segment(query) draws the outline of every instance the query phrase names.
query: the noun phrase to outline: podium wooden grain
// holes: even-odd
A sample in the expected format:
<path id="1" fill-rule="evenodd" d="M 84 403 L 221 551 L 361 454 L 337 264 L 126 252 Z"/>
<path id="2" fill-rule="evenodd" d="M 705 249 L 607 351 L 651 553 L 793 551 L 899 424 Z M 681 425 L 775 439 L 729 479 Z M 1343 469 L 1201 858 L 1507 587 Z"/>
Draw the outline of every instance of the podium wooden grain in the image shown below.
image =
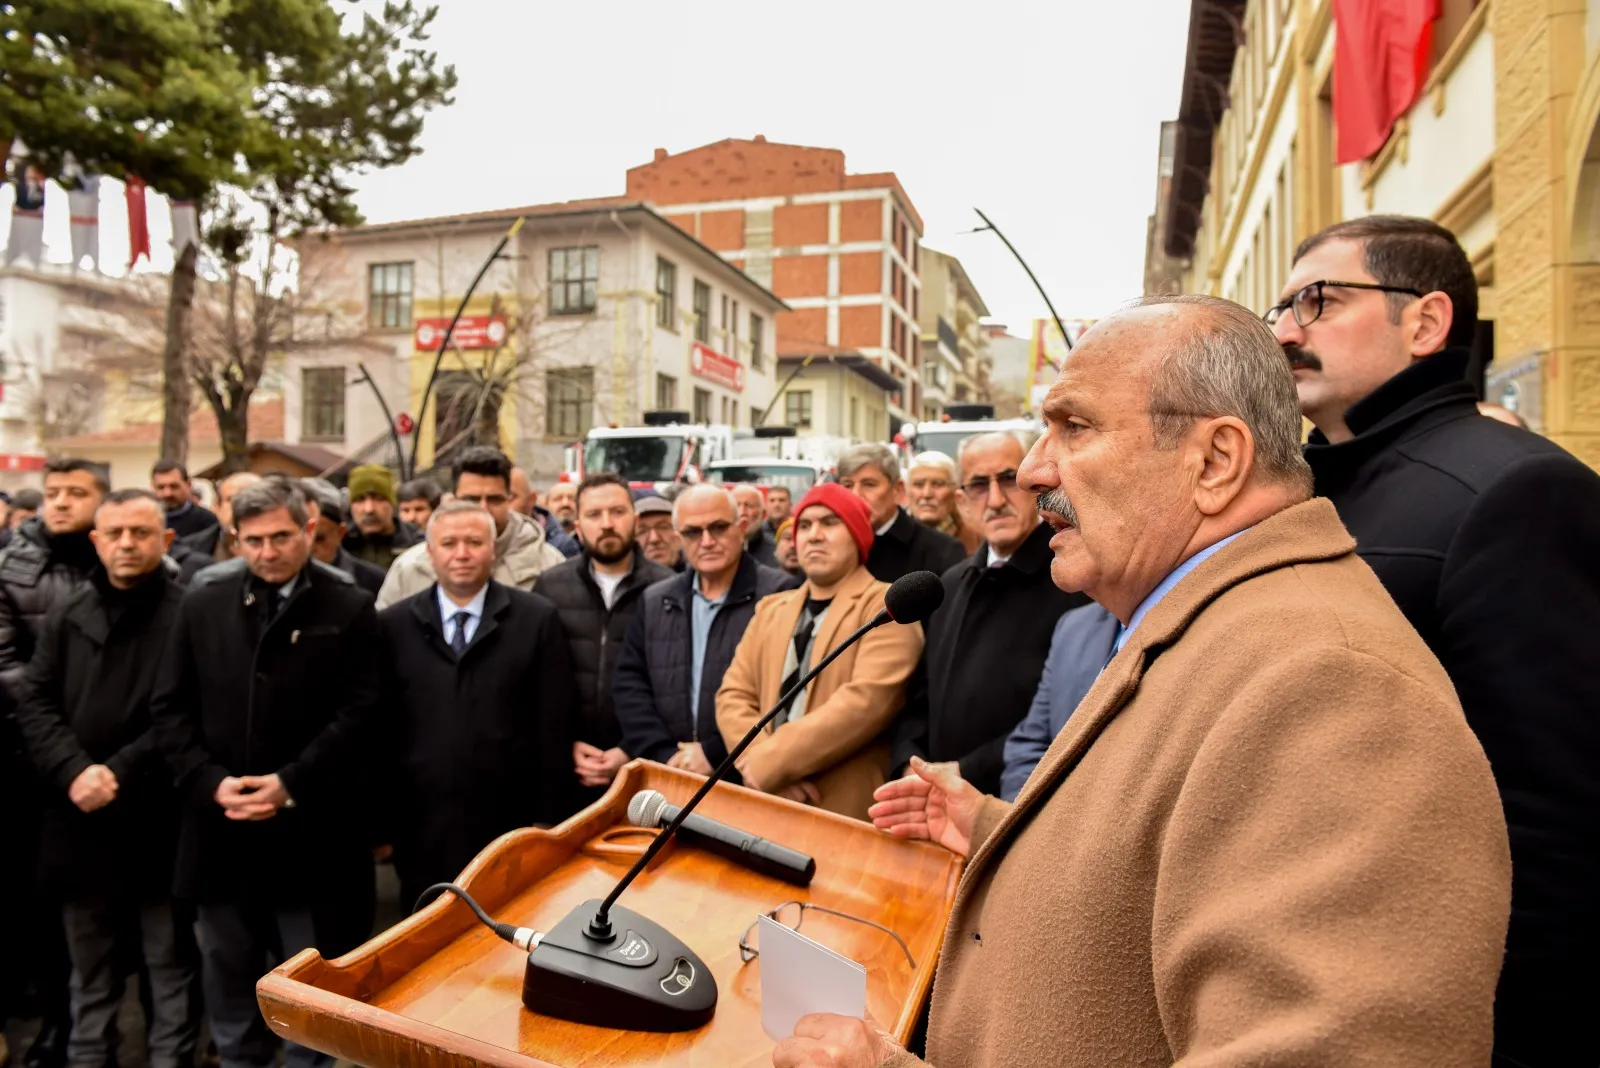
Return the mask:
<path id="1" fill-rule="evenodd" d="M 803 932 L 868 968 L 868 1011 L 904 1041 L 928 991 L 961 869 L 961 859 L 936 846 L 895 840 L 865 824 L 739 787 L 719 784 L 696 811 L 815 856 L 818 870 L 810 888 L 796 888 L 675 841 L 625 893 L 620 903 L 650 917 L 684 940 L 707 963 L 719 987 L 715 1019 L 697 1031 L 668 1035 L 597 1028 L 535 1014 L 520 1004 L 525 955 L 481 926 L 465 905 L 449 894 L 343 957 L 326 961 L 313 949 L 296 955 L 258 982 L 258 1000 L 268 1023 L 280 1036 L 370 1068 L 433 1068 L 650 1065 L 715 1067 L 769 1064 L 772 1045 L 760 1025 L 760 961 L 741 962 L 737 940 L 756 916 L 785 901 L 802 899 L 881 922 L 903 936 L 917 961 L 914 970 L 891 938 L 868 926 L 810 911 Z M 459 880 L 495 918 L 546 931 L 585 899 L 602 897 L 639 855 L 651 832 L 626 829 L 626 804 L 638 789 L 657 789 L 676 805 L 688 800 L 702 779 L 649 761 L 628 763 L 604 798 L 552 830 L 515 830 L 486 847 Z"/>

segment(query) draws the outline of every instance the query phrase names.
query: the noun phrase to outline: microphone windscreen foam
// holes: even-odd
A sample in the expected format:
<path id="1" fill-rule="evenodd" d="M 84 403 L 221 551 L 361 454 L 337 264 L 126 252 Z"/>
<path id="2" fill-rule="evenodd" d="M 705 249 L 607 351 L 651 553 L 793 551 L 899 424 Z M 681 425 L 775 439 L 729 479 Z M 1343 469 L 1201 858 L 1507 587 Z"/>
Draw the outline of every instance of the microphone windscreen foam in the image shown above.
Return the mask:
<path id="1" fill-rule="evenodd" d="M 907 624 L 923 621 L 939 608 L 945 596 L 945 590 L 939 577 L 931 571 L 924 570 L 907 574 L 894 582 L 885 594 L 885 608 L 896 623 Z"/>
<path id="2" fill-rule="evenodd" d="M 636 827 L 655 827 L 659 825 L 661 811 L 666 802 L 665 796 L 655 790 L 641 790 L 634 795 L 628 804 L 627 815 L 628 821 Z"/>

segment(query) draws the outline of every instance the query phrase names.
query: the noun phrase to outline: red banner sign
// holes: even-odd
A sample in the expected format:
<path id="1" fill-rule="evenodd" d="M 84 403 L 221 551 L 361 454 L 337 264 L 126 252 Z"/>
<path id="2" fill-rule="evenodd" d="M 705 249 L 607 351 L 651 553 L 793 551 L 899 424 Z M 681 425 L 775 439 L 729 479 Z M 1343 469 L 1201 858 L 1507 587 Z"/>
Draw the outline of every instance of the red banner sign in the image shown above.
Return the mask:
<path id="1" fill-rule="evenodd" d="M 690 369 L 692 374 L 735 391 L 742 391 L 745 383 L 745 369 L 739 362 L 724 355 L 699 342 L 693 342 L 690 355 Z"/>
<path id="2" fill-rule="evenodd" d="M 464 316 L 460 318 L 451 337 L 451 346 L 464 350 L 500 348 L 507 340 L 507 325 L 502 316 Z M 442 345 L 450 320 L 446 318 L 424 318 L 416 321 L 414 334 L 416 351 L 437 351 Z"/>

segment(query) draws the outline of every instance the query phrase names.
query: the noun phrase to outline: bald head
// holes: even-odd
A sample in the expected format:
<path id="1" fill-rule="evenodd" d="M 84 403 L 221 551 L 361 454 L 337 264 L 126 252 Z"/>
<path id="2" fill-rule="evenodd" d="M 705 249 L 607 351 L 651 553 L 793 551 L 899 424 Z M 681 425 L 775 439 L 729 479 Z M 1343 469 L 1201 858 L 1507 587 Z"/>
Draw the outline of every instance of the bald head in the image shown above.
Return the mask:
<path id="1" fill-rule="evenodd" d="M 1085 334 L 1049 394 L 1043 409 L 1048 431 L 1029 453 L 1018 478 L 1024 488 L 1037 492 L 1043 518 L 1057 529 L 1052 576 L 1063 589 L 1085 591 L 1125 622 L 1139 602 L 1181 562 L 1206 547 L 1310 496 L 1310 473 L 1300 452 L 1300 418 L 1292 375 L 1269 329 L 1249 310 L 1215 297 L 1154 297 L 1114 313 Z"/>
<path id="2" fill-rule="evenodd" d="M 737 521 L 738 515 L 734 494 L 727 486 L 711 483 L 699 483 L 688 487 L 678 494 L 674 501 L 673 515 L 675 525 L 682 526 L 679 520 L 686 510 L 723 516 L 730 521 Z"/>

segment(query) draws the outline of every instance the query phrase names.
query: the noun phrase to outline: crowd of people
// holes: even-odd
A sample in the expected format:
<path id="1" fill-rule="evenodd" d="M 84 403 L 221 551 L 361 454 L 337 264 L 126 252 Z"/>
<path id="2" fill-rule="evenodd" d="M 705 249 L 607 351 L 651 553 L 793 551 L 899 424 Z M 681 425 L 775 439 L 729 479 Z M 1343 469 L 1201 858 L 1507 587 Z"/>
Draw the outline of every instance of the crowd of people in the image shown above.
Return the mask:
<path id="1" fill-rule="evenodd" d="M 1375 216 L 1320 233 L 1300 248 L 1282 302 L 1262 316 L 1216 298 L 1146 298 L 1088 333 L 1047 399 L 1043 434 L 980 433 L 949 456 L 861 444 L 797 501 L 784 486 L 695 484 L 663 495 L 599 471 L 538 493 L 506 454 L 485 446 L 460 452 L 444 485 L 359 465 L 340 488 L 320 479 L 234 473 L 204 508 L 182 464 L 157 463 L 148 488 L 113 487 L 92 461 L 52 459 L 38 497 L 15 496 L 0 559 L 0 702 L 4 703 L 5 914 L 19 921 L 0 1013 L 41 1019 L 25 1068 L 109 1068 L 127 979 L 138 975 L 151 1068 L 195 1068 L 206 1032 L 224 1068 L 267 1068 L 280 1053 L 254 1002 L 258 976 L 305 947 L 342 954 L 373 933 L 376 864 L 392 863 L 406 908 L 509 829 L 558 823 L 599 797 L 631 758 L 708 774 L 791 685 L 882 608 L 889 583 L 916 570 L 940 574 L 946 598 L 925 625 L 879 627 L 836 659 L 736 761 L 732 782 L 950 847 L 970 861 L 939 967 L 924 1051 L 932 1064 L 1236 1063 L 1595 1064 L 1583 1012 L 1600 994 L 1586 967 L 1600 934 L 1600 658 L 1600 477 L 1545 438 L 1480 414 L 1467 371 L 1477 284 L 1454 237 L 1426 221 Z M 919 1063 L 872 1023 L 814 1016 L 773 1054 L 778 1065 Z M 330 1059 L 290 1044 L 286 1062 L 307 1068 Z"/>

